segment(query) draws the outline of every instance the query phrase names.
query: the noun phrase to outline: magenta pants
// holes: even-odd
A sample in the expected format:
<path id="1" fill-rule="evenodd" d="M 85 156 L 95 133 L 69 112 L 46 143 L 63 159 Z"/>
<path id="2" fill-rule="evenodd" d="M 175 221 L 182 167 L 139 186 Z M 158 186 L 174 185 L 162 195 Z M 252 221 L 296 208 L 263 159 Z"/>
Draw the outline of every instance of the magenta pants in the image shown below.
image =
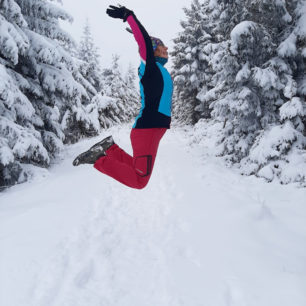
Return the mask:
<path id="1" fill-rule="evenodd" d="M 130 135 L 133 152 L 133 156 L 129 155 L 116 144 L 112 145 L 106 152 L 107 155 L 100 158 L 95 162 L 94 167 L 101 172 L 132 188 L 139 189 L 143 189 L 147 184 L 151 176 L 158 148 L 160 141 L 167 129 L 165 128 L 150 128 L 148 129 L 132 129 Z"/>

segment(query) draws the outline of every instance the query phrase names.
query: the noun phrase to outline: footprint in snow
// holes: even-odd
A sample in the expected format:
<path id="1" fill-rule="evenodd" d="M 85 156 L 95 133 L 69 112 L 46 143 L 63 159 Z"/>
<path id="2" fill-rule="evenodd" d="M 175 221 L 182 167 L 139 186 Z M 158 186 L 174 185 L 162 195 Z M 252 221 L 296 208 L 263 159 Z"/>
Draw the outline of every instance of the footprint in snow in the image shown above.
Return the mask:
<path id="1" fill-rule="evenodd" d="M 225 305 L 228 306 L 246 306 L 248 305 L 245 300 L 244 294 L 240 284 L 239 280 L 233 277 L 234 278 L 228 278 L 226 281 L 225 301 Z"/>

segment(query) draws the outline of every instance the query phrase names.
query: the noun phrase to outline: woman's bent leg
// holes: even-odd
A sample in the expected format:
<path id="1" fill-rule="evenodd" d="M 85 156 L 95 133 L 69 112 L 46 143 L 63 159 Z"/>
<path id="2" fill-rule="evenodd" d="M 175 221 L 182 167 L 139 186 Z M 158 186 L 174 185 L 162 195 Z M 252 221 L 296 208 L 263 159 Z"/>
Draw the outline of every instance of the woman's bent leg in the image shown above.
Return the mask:
<path id="1" fill-rule="evenodd" d="M 94 165 L 95 168 L 103 173 L 108 175 L 120 182 L 132 188 L 141 189 L 146 186 L 151 176 L 159 143 L 166 130 L 165 128 L 154 128 L 150 129 L 132 129 L 131 134 L 131 139 L 133 150 L 133 158 L 126 153 L 116 145 L 114 145 L 107 151 L 107 155 L 98 159 Z"/>
<path id="2" fill-rule="evenodd" d="M 108 156 L 119 161 L 131 166 L 132 166 L 133 162 L 133 157 L 128 154 L 123 150 L 116 144 L 113 144 L 106 152 L 107 156 Z"/>

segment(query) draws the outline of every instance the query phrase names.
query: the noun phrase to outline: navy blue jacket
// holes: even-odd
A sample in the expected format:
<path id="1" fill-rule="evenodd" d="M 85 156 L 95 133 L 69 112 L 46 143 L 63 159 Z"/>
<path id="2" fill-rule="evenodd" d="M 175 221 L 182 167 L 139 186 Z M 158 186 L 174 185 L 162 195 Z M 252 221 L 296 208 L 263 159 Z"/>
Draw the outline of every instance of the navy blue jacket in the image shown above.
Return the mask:
<path id="1" fill-rule="evenodd" d="M 172 79 L 167 69 L 163 67 L 162 63 L 158 61 L 158 58 L 155 58 L 151 40 L 149 35 L 133 13 L 126 19 L 132 30 L 139 47 L 139 51 L 141 59 L 141 63 L 138 72 L 140 83 L 140 90 L 142 107 L 133 127 L 138 129 L 149 128 L 170 128 L 172 103 L 173 84 Z"/>

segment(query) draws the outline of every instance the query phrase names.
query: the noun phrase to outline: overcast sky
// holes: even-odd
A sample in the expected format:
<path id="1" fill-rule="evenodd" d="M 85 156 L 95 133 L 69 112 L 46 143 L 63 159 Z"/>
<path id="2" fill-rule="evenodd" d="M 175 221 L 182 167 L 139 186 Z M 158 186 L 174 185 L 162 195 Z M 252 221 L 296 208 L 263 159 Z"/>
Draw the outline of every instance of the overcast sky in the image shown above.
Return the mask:
<path id="1" fill-rule="evenodd" d="M 76 41 L 80 40 L 85 22 L 87 17 L 89 20 L 93 36 L 97 46 L 100 50 L 101 58 L 101 63 L 103 67 L 107 66 L 111 60 L 113 54 L 119 54 L 121 66 L 126 70 L 130 61 L 136 69 L 139 64 L 138 48 L 132 35 L 128 33 L 125 29 L 128 25 L 120 20 L 111 18 L 105 13 L 109 5 L 114 5 L 121 4 L 132 10 L 140 21 L 145 27 L 150 35 L 161 38 L 171 52 L 173 45 L 172 40 L 181 29 L 180 24 L 180 20 L 185 20 L 182 8 L 190 6 L 191 0 L 153 0 L 149 1 L 141 0 L 123 0 L 118 2 L 114 2 L 102 0 L 85 0 L 81 1 L 71 0 L 62 0 L 64 9 L 71 14 L 74 19 L 72 24 L 66 22 L 61 25 L 74 37 Z"/>

